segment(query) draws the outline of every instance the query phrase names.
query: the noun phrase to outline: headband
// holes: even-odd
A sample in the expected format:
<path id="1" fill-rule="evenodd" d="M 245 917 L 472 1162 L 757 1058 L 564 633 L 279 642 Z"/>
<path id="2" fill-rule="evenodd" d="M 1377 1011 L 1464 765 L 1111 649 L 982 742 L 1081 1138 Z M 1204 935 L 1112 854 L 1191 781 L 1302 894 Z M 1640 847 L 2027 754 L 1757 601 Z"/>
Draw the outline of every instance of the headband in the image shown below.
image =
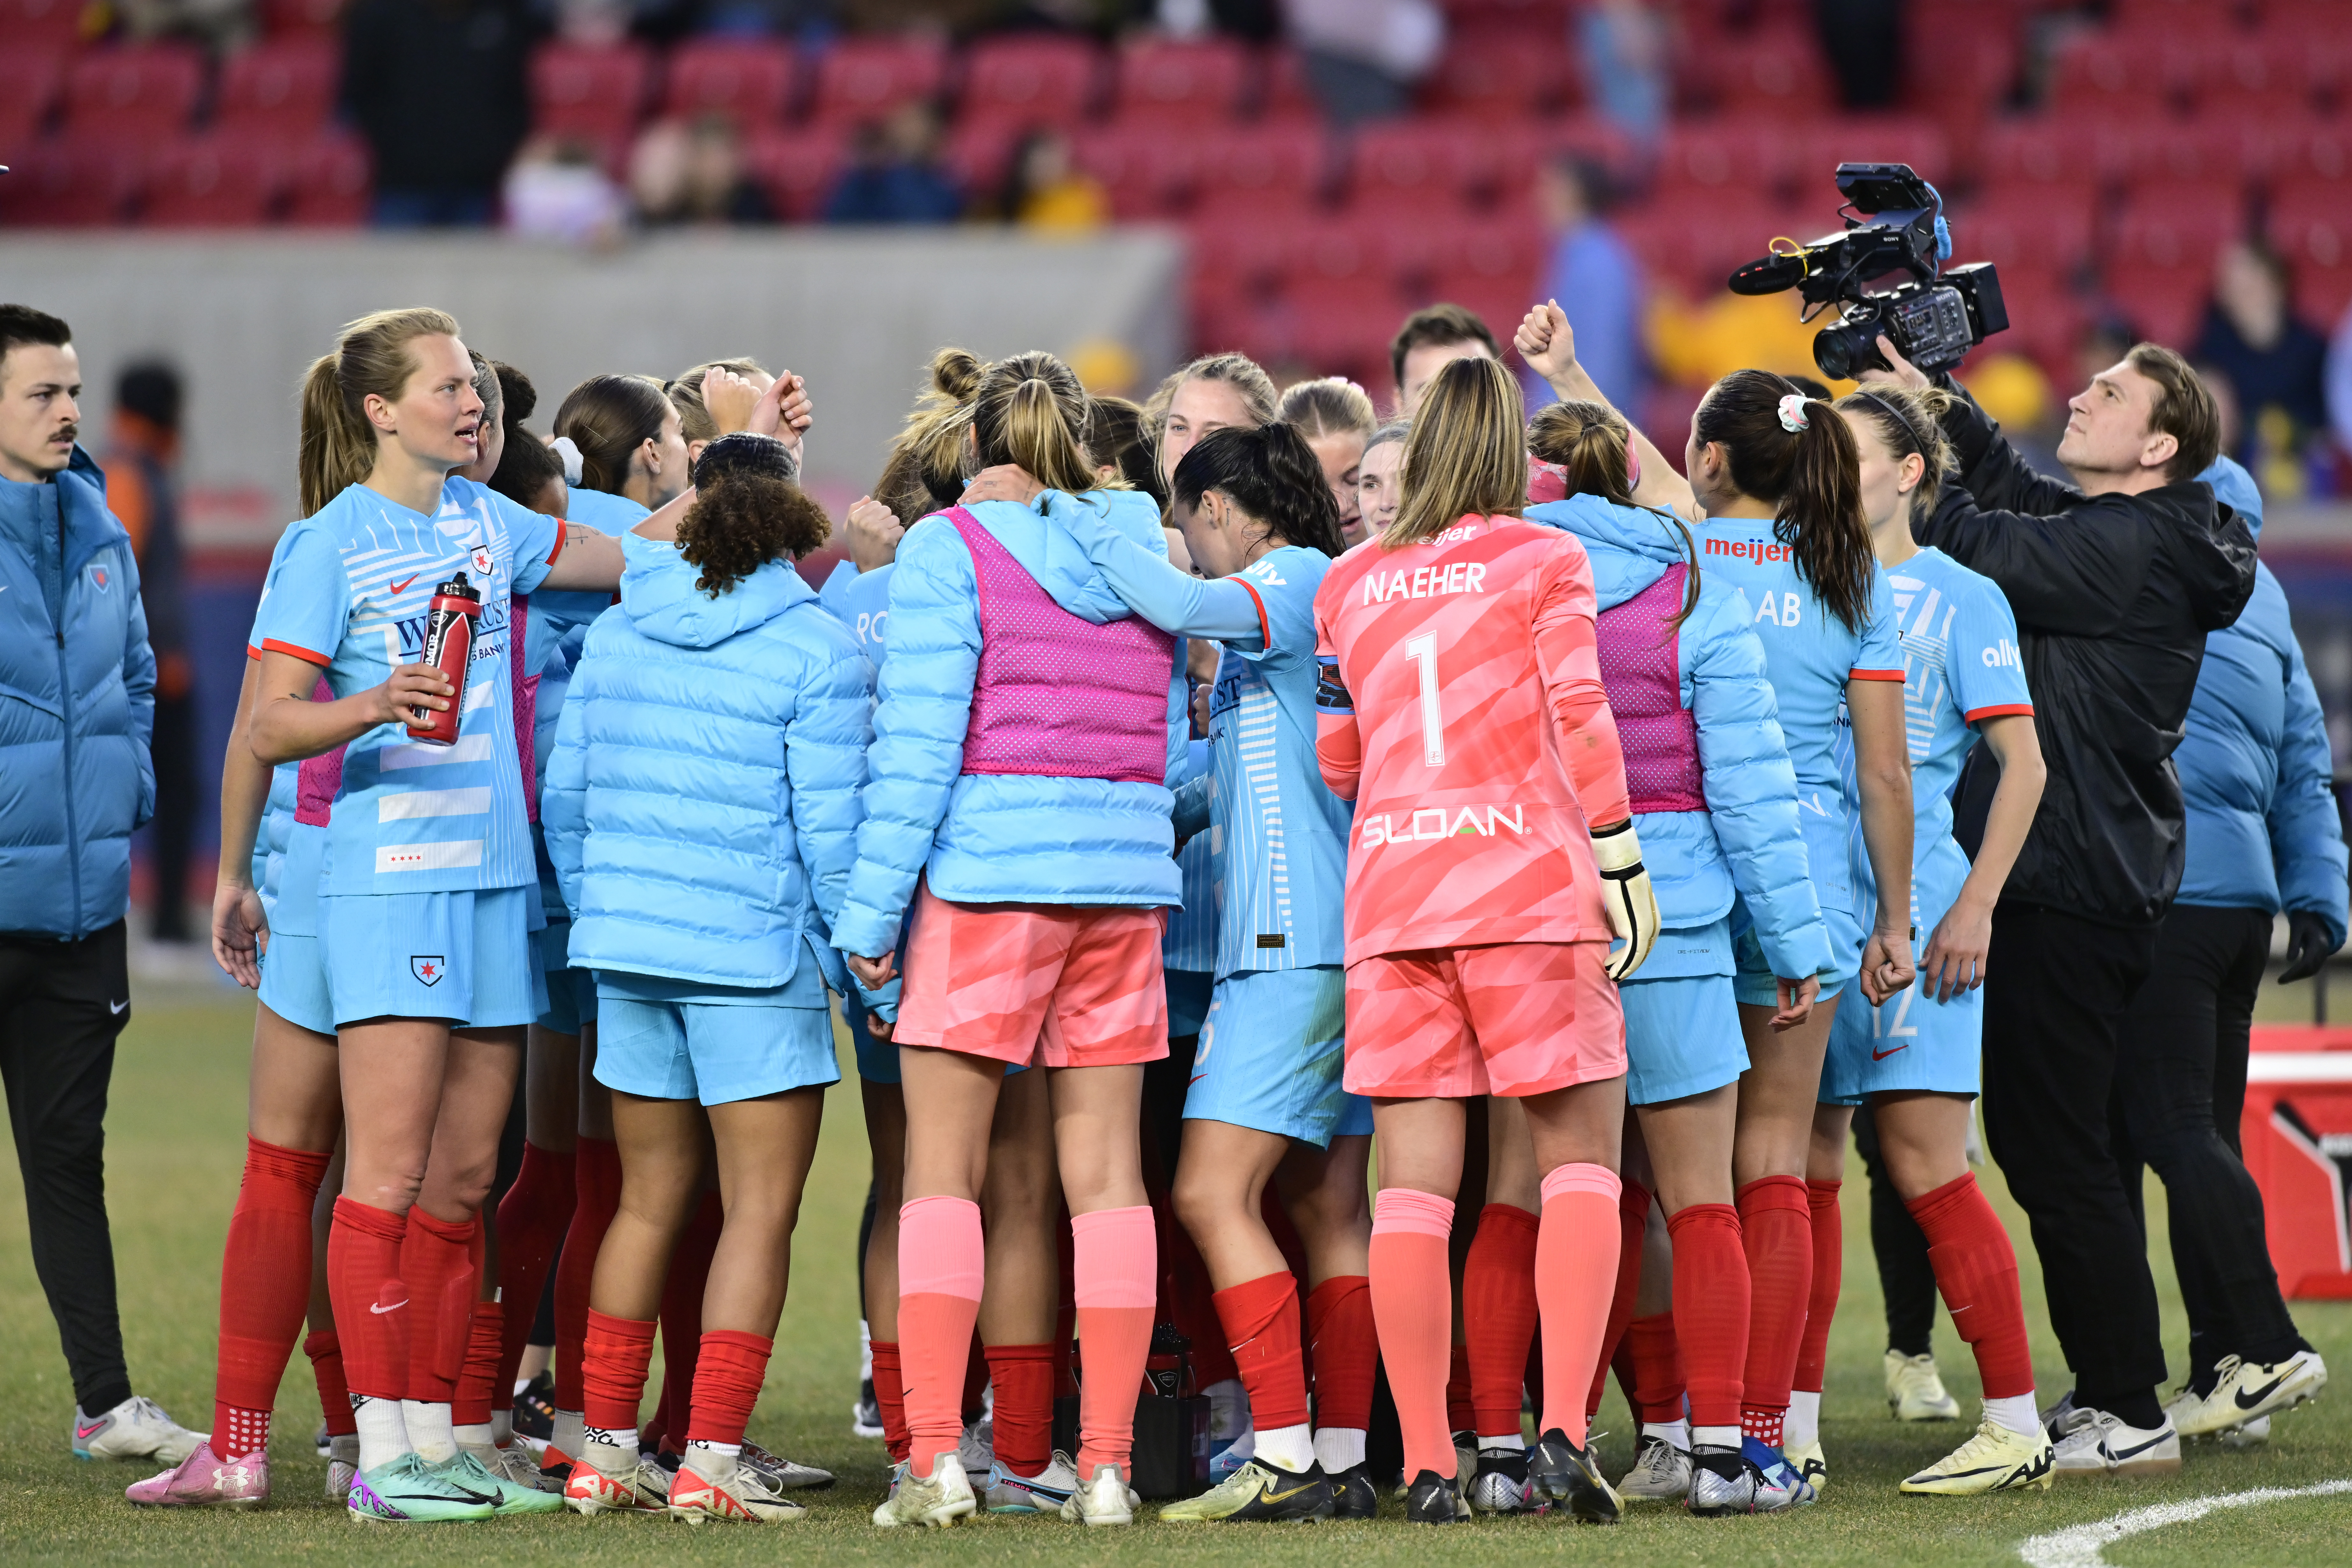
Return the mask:
<path id="1" fill-rule="evenodd" d="M 1529 505 L 1539 505 L 1566 499 L 1569 493 L 1567 470 L 1564 466 L 1535 458 L 1531 455 L 1528 461 L 1528 489 Z"/>
<path id="2" fill-rule="evenodd" d="M 1867 387 L 1857 387 L 1855 395 L 1865 398 L 1885 411 L 1899 424 L 1913 441 L 1916 448 L 1924 459 L 1931 448 L 1921 437 L 1917 428 L 1898 405 L 1884 398 Z"/>

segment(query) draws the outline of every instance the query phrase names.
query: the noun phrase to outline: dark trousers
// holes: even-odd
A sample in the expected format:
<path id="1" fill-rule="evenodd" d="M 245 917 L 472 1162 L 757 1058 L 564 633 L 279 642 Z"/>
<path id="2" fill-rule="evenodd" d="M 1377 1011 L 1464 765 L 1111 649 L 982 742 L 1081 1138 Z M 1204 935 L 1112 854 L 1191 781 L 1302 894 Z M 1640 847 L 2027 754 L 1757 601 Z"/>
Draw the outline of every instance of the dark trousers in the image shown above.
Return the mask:
<path id="1" fill-rule="evenodd" d="M 116 1038 L 130 1016 L 124 922 L 121 921 L 77 942 L 34 936 L 0 935 L 0 1067 L 26 1197 L 33 1263 L 57 1322 L 79 1408 L 94 1416 L 131 1397 L 121 1336 L 104 1181 L 104 1123 Z"/>
<path id="2" fill-rule="evenodd" d="M 2302 1344 L 2267 1253 L 2263 1198 L 2240 1156 L 2239 1137 L 2255 998 L 2269 956 L 2273 917 L 2264 910 L 2176 906 L 2166 920 L 2154 972 L 2131 1005 L 2122 1052 L 2130 1068 L 2116 1079 L 2112 1120 L 2117 1161 L 2137 1205 L 2143 1162 L 2165 1183 L 2173 1257 L 2191 1329 L 2192 1378 L 2231 1352 L 2265 1364 L 2293 1354 Z"/>
<path id="3" fill-rule="evenodd" d="M 2142 1229 L 2116 1158 L 2108 1122 L 2126 1013 L 2157 960 L 2158 929 L 2116 929 L 2036 906 L 2002 902 L 1992 922 L 1983 1035 L 1984 1112 L 1988 1146 L 2027 1217 L 2042 1271 L 2050 1320 L 2074 1373 L 2079 1401 L 2105 1410 L 2119 1398 L 2150 1397 L 2166 1374 L 2156 1295 Z"/>
<path id="4" fill-rule="evenodd" d="M 199 787 L 196 771 L 196 706 L 192 697 L 157 698 L 150 751 L 156 775 L 157 797 L 151 845 L 156 889 L 151 935 L 158 942 L 194 941 L 186 907 L 187 878 L 197 823 Z"/>
<path id="5" fill-rule="evenodd" d="M 1873 1249 L 1882 1288 L 1887 1328 L 1887 1347 L 1910 1357 L 1929 1352 L 1937 1300 L 1937 1287 L 1928 1255 L 1928 1242 L 1887 1174 L 1869 1106 L 1857 1107 L 1853 1121 L 1854 1142 L 1870 1180 L 1870 1223 Z"/>

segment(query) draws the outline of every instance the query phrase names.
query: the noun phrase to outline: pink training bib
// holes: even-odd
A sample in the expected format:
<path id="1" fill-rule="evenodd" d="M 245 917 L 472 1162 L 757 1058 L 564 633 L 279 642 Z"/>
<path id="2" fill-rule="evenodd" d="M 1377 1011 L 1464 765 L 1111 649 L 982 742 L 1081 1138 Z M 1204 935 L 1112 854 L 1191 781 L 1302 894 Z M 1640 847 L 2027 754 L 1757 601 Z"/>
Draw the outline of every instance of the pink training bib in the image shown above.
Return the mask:
<path id="1" fill-rule="evenodd" d="M 1689 567 L 1677 563 L 1649 588 L 1596 616 L 1599 661 L 1622 751 L 1632 807 L 1637 813 L 1701 811 L 1706 809 L 1694 715 L 1680 703 L 1678 628 L 1672 621 L 1682 610 Z"/>

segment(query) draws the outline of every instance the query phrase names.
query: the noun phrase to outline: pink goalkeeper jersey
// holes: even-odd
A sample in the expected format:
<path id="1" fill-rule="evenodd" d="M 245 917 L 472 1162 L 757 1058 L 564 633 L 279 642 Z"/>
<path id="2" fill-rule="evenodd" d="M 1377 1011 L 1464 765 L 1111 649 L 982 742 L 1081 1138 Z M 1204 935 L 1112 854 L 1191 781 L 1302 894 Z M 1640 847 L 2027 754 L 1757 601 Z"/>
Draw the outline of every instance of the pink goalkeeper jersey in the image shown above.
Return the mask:
<path id="1" fill-rule="evenodd" d="M 1622 761 L 1599 672 L 1591 565 L 1574 536 L 1507 516 L 1472 517 L 1430 540 L 1391 552 L 1370 541 L 1334 563 L 1315 599 L 1318 652 L 1318 761 L 1334 793 L 1357 801 L 1346 884 L 1347 962 L 1399 952 L 1518 942 L 1569 942 L 1610 940 L 1587 825 L 1622 822 L 1630 815 Z"/>

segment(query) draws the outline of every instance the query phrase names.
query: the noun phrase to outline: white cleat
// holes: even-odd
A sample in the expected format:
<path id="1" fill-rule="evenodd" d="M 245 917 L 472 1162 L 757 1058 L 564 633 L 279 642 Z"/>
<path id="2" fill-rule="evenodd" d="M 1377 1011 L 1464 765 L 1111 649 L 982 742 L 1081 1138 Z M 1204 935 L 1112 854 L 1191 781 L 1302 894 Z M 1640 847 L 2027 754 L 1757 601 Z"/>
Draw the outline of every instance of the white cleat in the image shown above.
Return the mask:
<path id="1" fill-rule="evenodd" d="M 2325 1363 L 2315 1352 L 2305 1350 L 2268 1366 L 2247 1363 L 2233 1355 L 2223 1359 L 2217 1368 L 2217 1382 L 2211 1393 L 2184 1411 L 2171 1412 L 2181 1436 L 2193 1437 L 2221 1433 L 2292 1408 L 2316 1397 L 2328 1379 Z"/>
<path id="2" fill-rule="evenodd" d="M 2054 1472 L 2055 1452 L 2048 1434 L 2038 1427 L 2032 1435 L 2017 1434 L 1987 1416 L 1982 1419 L 1976 1434 L 1945 1458 L 1902 1481 L 1899 1489 L 1904 1493 L 1971 1497 L 2002 1489 L 2048 1489 Z"/>
<path id="3" fill-rule="evenodd" d="M 1689 1453 L 1662 1437 L 1647 1435 L 1641 1437 L 1635 1463 L 1615 1489 L 1625 1500 L 1678 1501 L 1689 1494 L 1692 1479 L 1692 1464 Z"/>
<path id="4" fill-rule="evenodd" d="M 79 1459 L 153 1460 L 175 1468 L 206 1441 L 209 1435 L 179 1427 L 152 1400 L 135 1395 L 94 1417 L 77 1408 L 71 1432 L 71 1452 Z"/>
<path id="5" fill-rule="evenodd" d="M 690 1456 L 671 1479 L 665 1508 L 671 1518 L 698 1525 L 709 1521 L 772 1524 L 798 1522 L 807 1516 L 807 1507 L 789 1496 L 771 1473 L 735 1462 L 727 1466 L 728 1474 L 719 1477 L 705 1476 Z"/>
<path id="6" fill-rule="evenodd" d="M 1895 1419 L 1909 1422 L 1954 1420 L 1959 1416 L 1959 1405 L 1943 1386 L 1932 1352 L 1909 1357 L 1891 1348 L 1885 1352 L 1883 1367 L 1887 1404 Z"/>
<path id="7" fill-rule="evenodd" d="M 1808 1445 L 1783 1449 L 1785 1459 L 1792 1469 L 1819 1494 L 1825 1491 L 1829 1473 L 1825 1455 L 1820 1443 L 1817 1439 Z"/>
<path id="8" fill-rule="evenodd" d="M 1135 1494 L 1129 1489 L 1120 1466 L 1098 1464 L 1091 1479 L 1085 1481 L 1063 1504 L 1059 1512 L 1064 1521 L 1096 1527 L 1127 1525 L 1134 1521 Z"/>
<path id="9" fill-rule="evenodd" d="M 924 1479 L 903 1469 L 891 1495 L 873 1512 L 873 1522 L 883 1529 L 908 1526 L 945 1529 L 973 1513 L 979 1504 L 960 1460 L 954 1453 L 941 1453 L 935 1458 L 932 1476 Z"/>
<path id="10" fill-rule="evenodd" d="M 325 1495 L 330 1502 L 337 1506 L 347 1504 L 352 1487 L 358 1475 L 359 1438 L 355 1433 L 330 1436 Z"/>

